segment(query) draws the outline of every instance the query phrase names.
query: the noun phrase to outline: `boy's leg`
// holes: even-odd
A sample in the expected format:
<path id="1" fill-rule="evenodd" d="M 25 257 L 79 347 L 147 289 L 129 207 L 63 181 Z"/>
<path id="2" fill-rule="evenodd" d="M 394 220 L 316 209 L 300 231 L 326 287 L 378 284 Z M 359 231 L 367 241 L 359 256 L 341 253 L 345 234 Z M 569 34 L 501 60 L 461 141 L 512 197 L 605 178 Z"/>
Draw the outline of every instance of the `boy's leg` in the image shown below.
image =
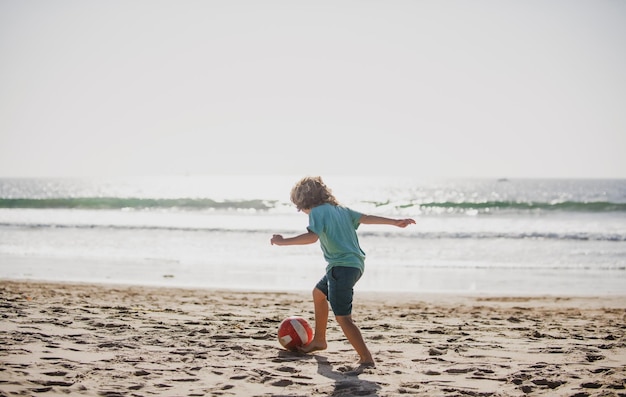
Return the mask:
<path id="1" fill-rule="evenodd" d="M 365 343 L 359 328 L 353 321 L 352 317 L 353 287 L 360 278 L 362 274 L 358 268 L 341 267 L 332 268 L 328 274 L 329 284 L 329 300 L 338 323 L 341 327 L 344 334 L 355 350 L 360 357 L 359 364 L 366 366 L 374 366 L 374 361 L 370 352 Z"/>
<path id="2" fill-rule="evenodd" d="M 329 312 L 327 297 L 321 290 L 316 287 L 313 291 L 313 296 L 315 315 L 315 331 L 313 340 L 308 344 L 299 349 L 302 353 L 307 353 L 320 350 L 325 350 L 327 347 L 326 334 Z"/>
<path id="3" fill-rule="evenodd" d="M 364 365 L 374 365 L 374 360 L 369 350 L 366 345 L 359 328 L 353 321 L 351 315 L 346 315 L 344 316 L 336 316 L 336 320 L 341 327 L 346 337 L 360 357 L 359 364 Z"/>

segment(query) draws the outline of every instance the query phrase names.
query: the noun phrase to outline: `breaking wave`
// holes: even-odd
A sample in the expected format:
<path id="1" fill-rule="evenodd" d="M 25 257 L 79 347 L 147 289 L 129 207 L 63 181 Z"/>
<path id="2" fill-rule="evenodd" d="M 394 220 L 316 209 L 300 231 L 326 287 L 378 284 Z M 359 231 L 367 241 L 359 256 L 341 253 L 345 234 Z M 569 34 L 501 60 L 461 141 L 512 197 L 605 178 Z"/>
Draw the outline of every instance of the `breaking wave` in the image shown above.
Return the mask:
<path id="1" fill-rule="evenodd" d="M 229 200 L 221 201 L 208 198 L 127 198 L 105 197 L 73 197 L 71 198 L 0 198 L 0 208 L 14 209 L 85 209 L 90 210 L 141 209 L 220 210 L 270 210 L 279 206 L 289 205 L 275 200 L 254 199 L 246 200 Z M 595 213 L 610 212 L 626 212 L 626 203 L 604 201 L 584 202 L 575 201 L 545 202 L 508 201 L 424 202 L 394 203 L 388 202 L 364 202 L 379 207 L 392 207 L 407 210 L 413 209 L 426 213 L 466 213 L 473 211 L 480 213 L 499 212 L 507 211 L 512 212 L 554 211 L 573 212 L 591 212 Z"/>

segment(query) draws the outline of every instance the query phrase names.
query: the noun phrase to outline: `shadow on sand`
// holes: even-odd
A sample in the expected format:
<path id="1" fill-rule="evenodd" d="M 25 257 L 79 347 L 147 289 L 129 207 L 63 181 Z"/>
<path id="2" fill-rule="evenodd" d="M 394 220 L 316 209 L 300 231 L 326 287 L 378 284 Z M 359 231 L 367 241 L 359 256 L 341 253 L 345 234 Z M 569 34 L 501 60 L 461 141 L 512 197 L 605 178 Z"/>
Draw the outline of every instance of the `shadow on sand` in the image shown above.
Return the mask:
<path id="1" fill-rule="evenodd" d="M 334 390 L 328 395 L 333 397 L 344 396 L 365 396 L 378 397 L 378 393 L 381 388 L 377 383 L 357 378 L 363 372 L 363 368 L 350 369 L 345 371 L 334 370 L 326 357 L 314 356 L 317 362 L 319 374 L 335 381 Z"/>

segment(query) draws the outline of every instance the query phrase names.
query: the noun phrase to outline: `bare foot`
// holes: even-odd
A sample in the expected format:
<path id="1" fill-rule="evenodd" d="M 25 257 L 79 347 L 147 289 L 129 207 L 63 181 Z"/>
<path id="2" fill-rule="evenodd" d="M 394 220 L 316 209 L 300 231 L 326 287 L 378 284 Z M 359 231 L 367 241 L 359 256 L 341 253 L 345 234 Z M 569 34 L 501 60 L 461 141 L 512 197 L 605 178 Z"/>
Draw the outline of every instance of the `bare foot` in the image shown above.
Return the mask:
<path id="1" fill-rule="evenodd" d="M 350 376 L 357 376 L 361 374 L 366 371 L 366 370 L 371 368 L 375 368 L 375 363 L 373 362 L 365 362 L 359 361 L 356 366 L 356 367 L 346 372 L 345 371 L 345 375 Z"/>
<path id="2" fill-rule="evenodd" d="M 340 371 L 345 371 L 343 375 L 352 376 L 358 376 L 367 371 L 368 369 L 375 368 L 376 366 L 373 362 L 365 363 L 358 362 L 356 365 L 352 366 L 348 366 L 343 369 L 339 368 Z"/>
<path id="3" fill-rule="evenodd" d="M 298 348 L 298 351 L 302 353 L 308 353 L 316 351 L 325 350 L 327 347 L 327 343 L 324 341 L 321 342 L 313 340 L 312 342 L 304 346 Z"/>

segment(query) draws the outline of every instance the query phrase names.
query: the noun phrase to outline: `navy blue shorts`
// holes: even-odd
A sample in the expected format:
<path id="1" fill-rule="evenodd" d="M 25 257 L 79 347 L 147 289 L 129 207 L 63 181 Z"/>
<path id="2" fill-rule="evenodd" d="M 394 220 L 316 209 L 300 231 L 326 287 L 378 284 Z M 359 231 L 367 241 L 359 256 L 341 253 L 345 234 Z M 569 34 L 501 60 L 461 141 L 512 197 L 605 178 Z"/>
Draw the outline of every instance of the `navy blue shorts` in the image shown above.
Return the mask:
<path id="1" fill-rule="evenodd" d="M 317 283 L 316 288 L 322 291 L 327 298 L 335 315 L 342 316 L 351 315 L 353 298 L 353 287 L 363 274 L 359 268 L 338 266 L 330 269 L 322 279 Z"/>

